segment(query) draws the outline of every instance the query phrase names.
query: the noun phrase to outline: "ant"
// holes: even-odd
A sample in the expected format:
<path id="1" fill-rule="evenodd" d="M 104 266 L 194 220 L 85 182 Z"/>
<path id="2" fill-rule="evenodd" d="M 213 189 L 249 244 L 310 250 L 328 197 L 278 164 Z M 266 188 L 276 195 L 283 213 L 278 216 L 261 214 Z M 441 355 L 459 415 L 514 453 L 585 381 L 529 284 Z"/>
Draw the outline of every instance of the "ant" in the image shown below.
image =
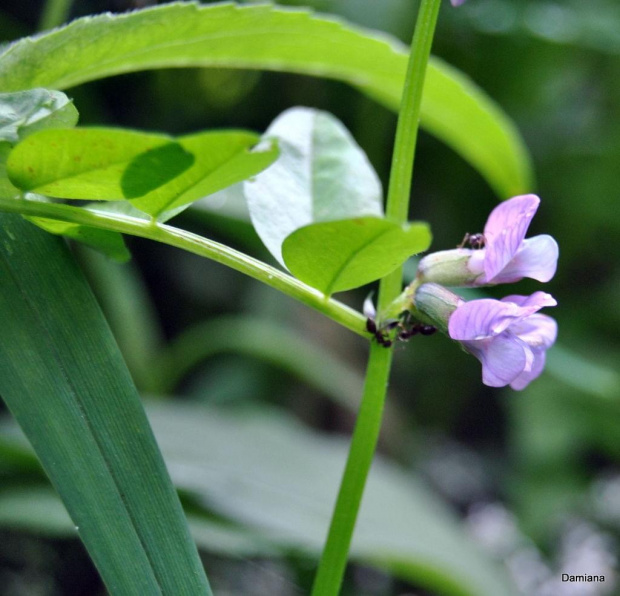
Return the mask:
<path id="1" fill-rule="evenodd" d="M 369 333 L 372 333 L 379 344 L 387 348 L 391 347 L 394 342 L 390 335 L 391 330 L 398 328 L 398 332 L 394 338 L 404 342 L 419 333 L 426 336 L 431 335 L 437 331 L 437 327 L 416 322 L 412 317 L 410 311 L 405 311 L 399 315 L 398 320 L 391 319 L 387 321 L 379 328 L 374 317 L 375 315 L 374 307 L 368 299 L 364 306 L 364 312 L 367 316 L 366 327 Z"/>
<path id="2" fill-rule="evenodd" d="M 427 336 L 434 334 L 438 329 L 434 326 L 416 322 L 409 311 L 404 311 L 399 318 L 401 319 L 398 325 L 400 329 L 397 338 L 401 341 L 408 341 L 410 338 L 419 333 L 422 335 Z"/>
<path id="3" fill-rule="evenodd" d="M 478 233 L 474 234 L 466 233 L 461 242 L 456 248 L 463 248 L 467 243 L 474 249 L 480 249 L 484 248 L 486 243 L 486 239 L 483 233 Z"/>
<path id="4" fill-rule="evenodd" d="M 398 321 L 390 321 L 388 322 L 380 328 L 378 328 L 375 319 L 371 317 L 368 317 L 366 323 L 366 327 L 369 333 L 373 334 L 377 342 L 387 348 L 391 347 L 393 343 L 392 339 L 390 339 L 389 332 L 398 325 Z"/>

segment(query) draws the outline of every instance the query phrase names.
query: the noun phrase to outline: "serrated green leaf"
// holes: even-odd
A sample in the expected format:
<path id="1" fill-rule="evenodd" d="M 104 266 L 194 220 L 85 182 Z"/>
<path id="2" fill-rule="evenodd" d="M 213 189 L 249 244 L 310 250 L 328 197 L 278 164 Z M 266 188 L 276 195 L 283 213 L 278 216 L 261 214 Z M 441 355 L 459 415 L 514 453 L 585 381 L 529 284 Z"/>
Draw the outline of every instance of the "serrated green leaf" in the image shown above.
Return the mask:
<path id="1" fill-rule="evenodd" d="M 231 3 L 203 6 L 191 3 L 172 3 L 123 15 L 103 15 L 79 19 L 66 26 L 33 39 L 24 39 L 7 48 L 0 56 L 0 90 L 10 91 L 38 87 L 65 88 L 89 81 L 127 72 L 156 68 L 199 66 L 285 71 L 336 79 L 350 83 L 397 111 L 404 82 L 408 51 L 399 41 L 385 34 L 354 26 L 331 17 L 315 15 L 311 11 L 263 5 L 241 6 Z M 427 70 L 420 124 L 456 150 L 478 170 L 502 198 L 532 190 L 532 175 L 529 154 L 513 123 L 498 106 L 467 77 L 438 59 L 432 59 Z"/>
<path id="2" fill-rule="evenodd" d="M 379 179 L 364 153 L 341 122 L 329 113 L 313 109 L 296 107 L 284 112 L 269 126 L 263 138 L 277 138 L 280 149 L 280 157 L 272 166 L 243 185 L 253 225 L 261 239 L 272 254 L 281 264 L 285 264 L 281 252 L 284 239 L 300 227 L 317 222 L 367 216 L 383 216 L 382 191 Z"/>
<path id="3" fill-rule="evenodd" d="M 110 593 L 141 596 L 145 594 L 210 594 L 210 589 L 185 522 L 183 513 L 125 364 L 93 296 L 63 243 L 15 215 L 1 214 L 0 219 L 0 318 L 3 322 L 3 335 L 0 344 L 0 394 L 27 436 L 69 512 Z"/>
<path id="4" fill-rule="evenodd" d="M 328 295 L 337 292 L 359 287 L 387 275 L 412 255 L 426 250 L 431 242 L 431 234 L 427 224 L 419 222 L 402 226 L 385 219 L 369 217 L 313 224 L 301 228 L 287 237 L 283 244 L 283 254 L 286 265 L 294 276 Z"/>

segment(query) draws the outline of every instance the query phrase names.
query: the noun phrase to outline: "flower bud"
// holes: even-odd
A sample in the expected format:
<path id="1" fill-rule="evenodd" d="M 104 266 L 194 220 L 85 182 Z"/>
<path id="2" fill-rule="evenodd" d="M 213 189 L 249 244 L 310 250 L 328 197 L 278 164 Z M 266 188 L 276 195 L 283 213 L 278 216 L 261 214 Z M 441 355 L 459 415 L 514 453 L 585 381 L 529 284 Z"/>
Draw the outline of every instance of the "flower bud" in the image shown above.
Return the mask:
<path id="1" fill-rule="evenodd" d="M 418 266 L 417 279 L 422 283 L 434 283 L 447 286 L 459 287 L 476 285 L 476 281 L 482 273 L 481 265 L 475 266 L 481 251 L 459 248 L 429 254 L 421 260 Z"/>
<path id="2" fill-rule="evenodd" d="M 448 322 L 451 315 L 456 309 L 460 305 L 464 302 L 462 298 L 443 287 L 434 283 L 426 283 L 417 288 L 413 298 L 414 305 L 418 312 L 430 323 L 445 333 L 448 333 Z"/>

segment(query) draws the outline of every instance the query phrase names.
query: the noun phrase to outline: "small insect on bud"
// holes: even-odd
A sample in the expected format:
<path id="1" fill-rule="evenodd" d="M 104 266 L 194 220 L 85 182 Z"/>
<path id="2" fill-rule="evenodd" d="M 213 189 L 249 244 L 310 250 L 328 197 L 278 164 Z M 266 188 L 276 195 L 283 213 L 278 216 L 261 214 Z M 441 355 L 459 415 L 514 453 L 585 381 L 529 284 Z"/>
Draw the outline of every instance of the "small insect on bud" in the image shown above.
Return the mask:
<path id="1" fill-rule="evenodd" d="M 466 233 L 461 242 L 456 248 L 463 248 L 467 244 L 474 249 L 480 249 L 485 247 L 486 241 L 485 237 L 483 233 L 476 233 L 474 234 Z"/>

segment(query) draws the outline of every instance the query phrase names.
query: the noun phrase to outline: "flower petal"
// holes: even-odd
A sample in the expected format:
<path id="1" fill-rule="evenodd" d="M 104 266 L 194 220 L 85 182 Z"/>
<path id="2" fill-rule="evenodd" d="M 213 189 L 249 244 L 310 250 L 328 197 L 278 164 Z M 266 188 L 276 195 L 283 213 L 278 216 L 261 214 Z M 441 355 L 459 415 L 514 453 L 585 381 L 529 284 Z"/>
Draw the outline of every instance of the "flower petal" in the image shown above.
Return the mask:
<path id="1" fill-rule="evenodd" d="M 557 305 L 557 301 L 549 294 L 538 290 L 529 296 L 517 295 L 510 295 L 501 299 L 501 302 L 508 302 L 513 303 L 527 311 L 525 316 L 532 314 L 545 307 Z"/>
<path id="2" fill-rule="evenodd" d="M 456 7 L 461 5 L 464 4 L 465 0 L 451 0 L 451 2 L 452 6 Z"/>
<path id="3" fill-rule="evenodd" d="M 523 389 L 533 380 L 540 376 L 544 368 L 546 359 L 546 354 L 544 350 L 532 350 L 534 356 L 534 360 L 530 370 L 525 370 L 510 383 L 510 387 L 514 390 L 519 391 Z"/>
<path id="4" fill-rule="evenodd" d="M 555 275 L 559 251 L 558 245 L 554 238 L 548 235 L 540 235 L 524 240 L 514 256 L 502 270 L 489 281 L 495 284 L 517 282 L 526 276 L 541 282 L 547 282 Z"/>
<path id="5" fill-rule="evenodd" d="M 484 228 L 485 244 L 485 276 L 487 283 L 491 282 L 513 258 L 519 249 L 532 219 L 541 200 L 535 195 L 530 194 L 514 197 L 500 204 L 491 213 Z"/>
<path id="6" fill-rule="evenodd" d="M 518 322 L 511 326 L 510 331 L 516 335 L 530 347 L 536 349 L 548 349 L 555 343 L 557 336 L 557 324 L 555 320 L 547 315 L 539 314 L 534 314 Z"/>
<path id="7" fill-rule="evenodd" d="M 493 387 L 502 387 L 509 384 L 522 375 L 525 370 L 531 367 L 533 356 L 530 349 L 517 338 L 507 331 L 491 339 L 481 341 L 463 342 L 464 347 L 480 360 L 482 364 L 482 378 L 485 385 Z"/>
<path id="8" fill-rule="evenodd" d="M 478 340 L 495 336 L 501 333 L 516 320 L 522 316 L 522 308 L 515 303 L 498 301 L 493 299 L 481 299 L 466 302 L 457 307 L 450 317 L 448 325 L 449 334 L 451 338 L 459 341 L 470 340 Z"/>

